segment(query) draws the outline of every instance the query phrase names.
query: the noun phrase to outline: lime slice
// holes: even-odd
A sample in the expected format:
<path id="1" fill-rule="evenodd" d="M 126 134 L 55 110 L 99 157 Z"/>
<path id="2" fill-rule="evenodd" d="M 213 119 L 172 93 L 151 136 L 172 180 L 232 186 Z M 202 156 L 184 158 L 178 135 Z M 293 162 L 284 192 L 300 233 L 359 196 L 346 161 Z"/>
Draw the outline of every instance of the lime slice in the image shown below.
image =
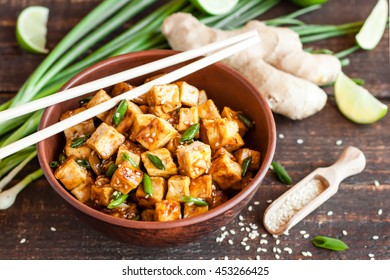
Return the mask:
<path id="1" fill-rule="evenodd" d="M 329 0 L 288 0 L 291 2 L 299 6 L 304 7 L 310 6 L 313 5 L 322 4 L 328 1 Z"/>
<path id="2" fill-rule="evenodd" d="M 358 34 L 356 36 L 356 41 L 359 46 L 363 49 L 367 50 L 371 50 L 375 48 L 381 39 L 383 35 L 386 28 L 389 7 L 388 4 L 388 0 L 379 0 L 374 8 L 364 23 Z"/>
<path id="3" fill-rule="evenodd" d="M 209 14 L 214 15 L 218 15 L 225 14 L 229 12 L 237 5 L 238 1 L 239 0 L 191 0 L 191 3 L 196 7 L 202 11 Z"/>
<path id="4" fill-rule="evenodd" d="M 335 99 L 340 112 L 347 118 L 355 123 L 364 124 L 368 124 L 376 122 L 385 116 L 388 110 L 388 107 L 377 99 L 368 91 L 364 88 L 358 85 L 351 79 L 341 72 L 338 76 L 335 83 L 334 88 Z"/>
<path id="5" fill-rule="evenodd" d="M 47 22 L 49 13 L 49 9 L 45 7 L 39 6 L 31 6 L 24 9 L 19 15 L 17 19 L 16 30 L 16 37 L 19 44 L 21 48 L 27 51 L 35 53 L 48 53 L 48 49 L 45 48 L 46 41 L 47 27 Z"/>

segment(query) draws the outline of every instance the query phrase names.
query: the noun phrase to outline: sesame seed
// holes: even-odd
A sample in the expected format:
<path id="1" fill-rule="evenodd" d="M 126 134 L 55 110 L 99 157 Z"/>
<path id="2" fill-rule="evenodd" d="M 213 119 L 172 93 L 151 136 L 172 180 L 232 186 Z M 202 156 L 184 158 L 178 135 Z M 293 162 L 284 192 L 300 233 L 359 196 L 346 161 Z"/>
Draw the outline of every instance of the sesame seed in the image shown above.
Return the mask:
<path id="1" fill-rule="evenodd" d="M 250 247 L 249 245 L 245 247 L 246 252 L 247 251 L 251 248 Z"/>
<path id="2" fill-rule="evenodd" d="M 280 240 L 278 238 L 276 241 L 276 245 L 279 245 L 280 244 Z"/>
<path id="3" fill-rule="evenodd" d="M 347 231 L 345 230 L 343 230 L 342 233 L 344 236 L 347 236 Z"/>
<path id="4" fill-rule="evenodd" d="M 55 227 L 51 227 L 50 230 L 54 232 L 56 231 L 56 228 Z"/>
<path id="5" fill-rule="evenodd" d="M 280 258 L 281 257 L 277 254 L 275 254 L 275 259 L 279 260 Z"/>
<path id="6" fill-rule="evenodd" d="M 147 133 L 146 135 L 145 133 L 145 137 L 149 137 L 150 135 L 150 133 Z"/>
<path id="7" fill-rule="evenodd" d="M 260 242 L 260 244 L 268 244 L 268 241 L 264 239 L 261 239 Z"/>
<path id="8" fill-rule="evenodd" d="M 307 234 L 303 235 L 304 238 L 307 239 L 310 235 L 311 234 Z"/>
<path id="9" fill-rule="evenodd" d="M 249 227 L 247 227 L 244 229 L 248 232 L 250 232 L 251 231 Z"/>
<path id="10" fill-rule="evenodd" d="M 273 247 L 273 252 L 276 253 L 277 249 L 276 247 Z"/>
<path id="11" fill-rule="evenodd" d="M 380 185 L 379 181 L 375 180 L 374 183 L 375 186 L 377 187 L 381 186 Z"/>
<path id="12" fill-rule="evenodd" d="M 248 239 L 248 237 L 244 237 L 242 240 L 242 241 L 246 242 Z"/>
<path id="13" fill-rule="evenodd" d="M 301 230 L 300 233 L 302 235 L 306 234 L 306 231 L 305 230 Z"/>
<path id="14" fill-rule="evenodd" d="M 296 143 L 297 141 L 297 144 L 303 144 L 304 140 L 303 142 L 303 139 L 297 139 Z"/>
<path id="15" fill-rule="evenodd" d="M 242 227 L 245 225 L 243 222 L 239 222 L 238 224 L 241 228 Z"/>
<path id="16" fill-rule="evenodd" d="M 248 208 L 248 211 L 252 211 L 253 209 L 252 205 L 251 207 L 250 205 Z"/>
<path id="17" fill-rule="evenodd" d="M 275 239 L 279 238 L 278 237 L 278 235 L 274 234 L 271 236 Z"/>
<path id="18" fill-rule="evenodd" d="M 257 255 L 256 258 L 256 260 L 260 260 L 261 259 L 259 255 Z"/>
<path id="19" fill-rule="evenodd" d="M 220 228 L 221 231 L 225 231 L 226 227 L 224 226 Z"/>
<path id="20" fill-rule="evenodd" d="M 281 254 L 280 253 L 282 252 L 280 248 L 276 248 L 277 253 Z"/>
<path id="21" fill-rule="evenodd" d="M 379 236 L 376 236 L 376 235 L 371 238 L 374 240 L 378 240 L 379 238 Z"/>
<path id="22" fill-rule="evenodd" d="M 267 237 L 267 234 L 265 233 L 260 236 L 263 238 Z"/>
<path id="23" fill-rule="evenodd" d="M 370 253 L 369 252 L 368 257 L 373 258 L 374 256 L 374 254 Z"/>
<path id="24" fill-rule="evenodd" d="M 229 238 L 228 243 L 231 245 L 233 245 L 233 241 L 230 239 Z"/>
<path id="25" fill-rule="evenodd" d="M 327 214 L 329 216 L 333 215 L 333 211 L 328 211 Z"/>
<path id="26" fill-rule="evenodd" d="M 378 215 L 382 215 L 383 212 L 382 209 L 379 209 L 378 211 Z"/>
<path id="27" fill-rule="evenodd" d="M 271 198 L 270 200 L 267 200 L 267 203 L 271 203 L 272 202 Z"/>
<path id="28" fill-rule="evenodd" d="M 236 232 L 234 230 L 230 230 L 230 233 L 233 235 L 235 235 Z"/>
<path id="29" fill-rule="evenodd" d="M 312 254 L 310 251 L 308 251 L 306 252 L 307 256 L 310 256 L 311 258 Z"/>
<path id="30" fill-rule="evenodd" d="M 153 139 L 152 138 L 148 138 L 148 140 L 151 144 L 153 141 Z"/>
<path id="31" fill-rule="evenodd" d="M 284 139 L 285 138 L 284 134 L 281 133 L 277 136 L 281 139 Z"/>
<path id="32" fill-rule="evenodd" d="M 27 239 L 23 238 L 20 240 L 20 244 L 22 244 L 26 242 L 26 240 Z"/>
<path id="33" fill-rule="evenodd" d="M 344 142 L 341 140 L 337 140 L 336 142 L 336 146 L 337 144 L 338 146 L 342 144 Z"/>
<path id="34" fill-rule="evenodd" d="M 156 132 L 153 132 L 151 136 L 151 137 L 155 137 L 156 136 Z"/>
<path id="35" fill-rule="evenodd" d="M 256 251 L 259 252 L 260 252 L 262 248 L 258 247 Z"/>
<path id="36" fill-rule="evenodd" d="M 224 260 L 228 260 L 228 256 L 226 256 L 225 255 Z"/>
<path id="37" fill-rule="evenodd" d="M 239 220 L 241 221 L 245 220 L 244 219 L 242 215 L 239 215 Z"/>
<path id="38" fill-rule="evenodd" d="M 267 249 L 265 248 L 261 248 L 262 253 L 263 252 L 267 252 Z"/>
<path id="39" fill-rule="evenodd" d="M 302 251 L 302 255 L 306 257 L 307 255 L 308 254 L 304 251 Z"/>
<path id="40" fill-rule="evenodd" d="M 255 201 L 254 204 L 255 205 L 259 205 L 261 203 L 259 201 Z"/>
<path id="41" fill-rule="evenodd" d="M 243 241 L 240 243 L 242 246 L 246 246 L 247 244 L 247 243 Z"/>
<path id="42" fill-rule="evenodd" d="M 243 226 L 240 230 L 240 231 L 244 231 L 245 229 Z"/>

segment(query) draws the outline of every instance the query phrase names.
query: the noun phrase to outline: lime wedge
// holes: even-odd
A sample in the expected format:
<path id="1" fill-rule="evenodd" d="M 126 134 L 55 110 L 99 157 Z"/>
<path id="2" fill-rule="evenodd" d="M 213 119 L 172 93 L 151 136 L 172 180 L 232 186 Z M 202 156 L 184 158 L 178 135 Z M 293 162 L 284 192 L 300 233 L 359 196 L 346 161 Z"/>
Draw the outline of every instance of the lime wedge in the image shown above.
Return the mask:
<path id="1" fill-rule="evenodd" d="M 191 0 L 191 3 L 196 7 L 202 11 L 211 15 L 218 15 L 225 14 L 231 11 L 237 5 L 238 1 L 239 0 Z"/>
<path id="2" fill-rule="evenodd" d="M 377 99 L 368 91 L 364 88 L 358 85 L 351 79 L 341 72 L 338 76 L 335 83 L 334 88 L 335 100 L 340 111 L 345 117 L 354 122 L 360 124 L 370 124 L 379 120 L 385 116 L 388 110 L 388 107 Z"/>
<path id="3" fill-rule="evenodd" d="M 19 44 L 21 48 L 27 51 L 34 53 L 48 53 L 48 49 L 45 48 L 46 42 L 47 26 L 47 22 L 49 13 L 49 9 L 45 7 L 39 6 L 31 6 L 24 9 L 19 15 L 17 19 L 16 28 L 16 37 Z"/>
<path id="4" fill-rule="evenodd" d="M 356 36 L 356 41 L 359 46 L 363 49 L 367 50 L 371 50 L 375 48 L 381 39 L 386 28 L 389 7 L 388 4 L 388 0 L 379 0 L 370 14 L 364 23 L 358 34 Z"/>

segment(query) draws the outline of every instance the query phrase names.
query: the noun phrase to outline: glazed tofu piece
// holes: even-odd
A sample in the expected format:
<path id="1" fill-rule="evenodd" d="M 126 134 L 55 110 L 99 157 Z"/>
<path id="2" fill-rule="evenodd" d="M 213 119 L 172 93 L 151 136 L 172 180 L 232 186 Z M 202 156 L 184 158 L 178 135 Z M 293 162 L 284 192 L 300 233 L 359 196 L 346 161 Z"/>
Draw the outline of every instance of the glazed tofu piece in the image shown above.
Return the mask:
<path id="1" fill-rule="evenodd" d="M 212 209 L 228 201 L 228 197 L 226 193 L 220 188 L 217 186 L 213 184 L 212 189 L 212 201 L 209 205 L 209 209 Z"/>
<path id="2" fill-rule="evenodd" d="M 144 191 L 144 187 L 142 183 L 138 186 L 136 193 L 137 200 L 139 205 L 142 207 L 149 208 L 153 208 L 157 202 L 161 202 L 165 197 L 165 195 L 167 191 L 167 183 L 164 178 L 160 177 L 150 177 L 152 182 L 152 190 L 153 196 L 147 195 Z"/>
<path id="3" fill-rule="evenodd" d="M 219 157 L 224 156 L 222 155 L 227 154 L 232 160 L 236 160 L 234 156 L 228 151 L 223 147 L 222 147 L 218 149 L 213 153 L 212 160 L 214 160 Z"/>
<path id="4" fill-rule="evenodd" d="M 156 219 L 156 213 L 155 209 L 145 209 L 145 210 L 141 212 L 141 220 L 144 221 L 155 221 Z"/>
<path id="5" fill-rule="evenodd" d="M 179 145 L 181 145 L 180 140 L 182 136 L 182 135 L 178 133 L 176 136 L 169 141 L 168 142 L 165 147 L 166 148 L 170 151 L 174 158 L 176 158 L 176 151 Z"/>
<path id="6" fill-rule="evenodd" d="M 176 82 L 176 84 L 179 88 L 180 96 L 180 101 L 182 105 L 190 107 L 199 105 L 198 104 L 199 96 L 199 90 L 195 87 L 183 81 L 178 81 L 180 82 Z"/>
<path id="7" fill-rule="evenodd" d="M 209 211 L 209 206 L 198 206 L 193 204 L 187 203 L 184 204 L 183 214 L 183 218 L 188 218 L 192 217 L 205 213 Z"/>
<path id="8" fill-rule="evenodd" d="M 134 166 L 128 161 L 123 161 L 114 173 L 111 179 L 110 183 L 113 188 L 123 194 L 127 194 L 132 190 L 138 187 L 141 182 L 143 178 L 143 172 L 139 168 Z"/>
<path id="9" fill-rule="evenodd" d="M 144 128 L 154 119 L 156 118 L 156 116 L 152 114 L 137 114 L 134 117 L 134 119 L 133 123 L 129 137 L 131 141 L 135 142 L 137 141 L 136 139 L 138 135 L 142 130 Z"/>
<path id="10" fill-rule="evenodd" d="M 242 165 L 244 160 L 248 157 L 251 156 L 252 158 L 252 160 L 249 170 L 256 171 L 260 168 L 261 153 L 257 151 L 249 149 L 249 148 L 238 149 L 234 154 L 235 158 L 236 158 L 238 163 Z"/>
<path id="11" fill-rule="evenodd" d="M 212 161 L 212 168 L 210 169 L 210 173 L 213 179 L 218 185 L 220 187 L 224 190 L 228 189 L 234 184 L 238 182 L 242 179 L 241 176 L 242 170 L 241 165 L 234 161 L 226 154 Z"/>
<path id="12" fill-rule="evenodd" d="M 92 119 L 89 119 L 74 126 L 70 128 L 64 130 L 65 137 L 68 141 L 68 139 L 73 139 L 83 135 L 91 134 L 95 131 L 95 127 L 94 123 Z M 62 114 L 60 118 L 61 121 L 73 116 L 87 109 L 85 107 L 81 107 L 74 110 L 68 111 Z"/>
<path id="13" fill-rule="evenodd" d="M 206 120 L 202 120 L 200 137 L 202 141 L 209 144 L 213 150 L 220 149 L 218 148 L 224 147 L 227 151 L 231 152 L 236 150 L 243 146 L 244 142 L 238 132 L 238 126 L 234 121 L 230 121 L 224 118 L 225 119 Z"/>
<path id="14" fill-rule="evenodd" d="M 190 188 L 189 190 L 190 184 L 190 179 L 188 176 L 174 175 L 168 179 L 168 190 L 166 195 L 166 199 L 171 200 L 180 201 L 178 202 L 183 202 L 182 196 L 189 196 L 190 194 Z"/>
<path id="15" fill-rule="evenodd" d="M 207 103 L 208 98 L 206 92 L 204 90 L 200 90 L 199 92 L 198 103 L 198 107 L 201 104 L 205 103 L 206 101 Z"/>
<path id="16" fill-rule="evenodd" d="M 181 207 L 180 202 L 173 200 L 163 200 L 163 201 L 156 203 L 156 220 L 159 221 L 172 221 L 181 219 Z"/>
<path id="17" fill-rule="evenodd" d="M 133 146 L 136 146 L 131 141 L 127 140 L 119 147 L 115 163 L 117 166 L 121 164 L 125 159 L 126 161 L 125 157 L 128 156 L 138 165 L 140 164 L 141 156 L 140 158 L 141 151 L 139 152 L 134 150 Z"/>
<path id="18" fill-rule="evenodd" d="M 213 100 L 209 99 L 207 101 L 199 105 L 198 106 L 198 110 L 199 118 L 204 119 L 212 120 L 221 118 L 221 116 L 218 109 L 214 103 Z"/>
<path id="19" fill-rule="evenodd" d="M 238 182 L 232 185 L 230 189 L 236 191 L 241 191 L 243 189 L 251 182 L 255 175 L 254 172 L 250 171 L 248 171 L 246 175 Z"/>
<path id="20" fill-rule="evenodd" d="M 177 149 L 177 158 L 179 165 L 179 173 L 183 175 L 189 176 L 192 180 L 202 175 L 208 171 L 211 166 L 211 151 L 210 146 L 199 141 L 196 141 L 191 144 L 183 146 L 184 145 L 180 145 Z"/>
<path id="21" fill-rule="evenodd" d="M 82 145 L 78 147 L 74 148 L 71 147 L 72 141 L 73 140 L 69 139 L 66 142 L 66 144 L 64 150 L 67 157 L 69 157 L 73 156 L 78 159 L 84 159 L 82 160 L 88 159 L 91 154 L 92 150 L 90 147 L 85 144 Z"/>
<path id="22" fill-rule="evenodd" d="M 162 114 L 171 112 L 181 107 L 180 97 L 178 85 L 174 84 L 168 84 L 166 85 L 156 85 L 152 87 L 147 96 L 148 98 L 148 103 L 150 107 L 150 112 L 155 114 L 156 116 L 160 117 Z"/>
<path id="23" fill-rule="evenodd" d="M 114 85 L 112 89 L 111 90 L 110 94 L 114 97 L 119 95 L 125 92 L 129 91 L 134 88 L 134 87 L 129 84 L 125 82 L 121 82 L 119 83 Z"/>
<path id="24" fill-rule="evenodd" d="M 172 125 L 165 120 L 161 118 L 155 118 L 146 126 L 145 126 L 137 136 L 136 139 L 139 143 L 147 149 L 151 151 L 162 147 L 167 144 L 170 140 L 176 136 L 177 132 Z"/>
<path id="25" fill-rule="evenodd" d="M 110 179 L 106 177 L 102 176 L 98 176 L 98 177 L 95 182 L 91 187 L 91 199 L 92 201 L 95 205 L 106 206 L 110 203 L 114 196 L 115 189 L 110 185 Z"/>
<path id="26" fill-rule="evenodd" d="M 120 133 L 124 135 L 128 135 L 129 133 L 130 127 L 132 126 L 136 114 L 143 114 L 142 110 L 134 103 L 130 101 L 126 101 L 127 103 L 127 110 L 123 118 L 120 123 L 116 127 L 113 121 L 113 117 L 116 111 L 117 107 L 115 107 L 109 111 L 109 113 L 106 117 L 104 121 L 104 122 L 113 127 Z"/>
<path id="27" fill-rule="evenodd" d="M 179 112 L 179 122 L 176 127 L 179 132 L 183 132 L 189 128 L 191 126 L 197 123 L 199 123 L 199 119 L 198 110 L 196 106 L 189 108 L 181 108 Z"/>
<path id="28" fill-rule="evenodd" d="M 92 178 L 88 171 L 84 168 L 77 164 L 76 159 L 74 156 L 69 157 L 55 170 L 54 175 L 68 190 L 72 190 L 77 187 L 86 185 L 92 183 Z"/>
<path id="29" fill-rule="evenodd" d="M 212 201 L 212 184 L 213 184 L 211 175 L 204 175 L 192 180 L 191 179 L 190 188 L 190 194 L 192 197 L 205 199 L 210 205 Z"/>
<path id="30" fill-rule="evenodd" d="M 224 118 L 225 118 L 230 121 L 234 121 L 237 125 L 239 130 L 239 133 L 241 137 L 244 137 L 244 135 L 247 131 L 249 129 L 245 126 L 244 122 L 241 121 L 239 117 L 239 113 L 235 111 L 228 107 L 224 107 L 223 112 L 222 110 L 221 117 Z"/>
<path id="31" fill-rule="evenodd" d="M 162 148 L 151 151 L 148 151 L 141 154 L 141 158 L 145 168 L 146 168 L 147 172 L 150 176 L 153 176 L 167 178 L 178 173 L 177 167 L 173 160 L 172 156 L 169 150 L 165 148 Z M 148 153 L 152 155 L 157 156 L 162 162 L 165 166 L 165 170 L 157 168 L 148 157 L 147 155 Z"/>
<path id="32" fill-rule="evenodd" d="M 89 109 L 110 99 L 112 98 L 107 94 L 105 90 L 101 89 L 100 89 L 87 104 L 87 108 Z M 104 112 L 96 116 L 98 118 L 103 121 L 106 117 L 108 114 L 108 112 Z"/>
<path id="33" fill-rule="evenodd" d="M 71 190 L 71 192 L 77 199 L 83 203 L 85 203 L 89 201 L 91 196 L 91 185 L 89 184 L 83 184 L 85 185 L 81 185 Z"/>
<path id="34" fill-rule="evenodd" d="M 114 128 L 110 126 L 105 123 L 101 123 L 96 130 L 86 142 L 87 145 L 91 148 L 98 154 L 101 159 L 107 159 L 114 155 L 118 149 L 120 145 L 122 145 L 125 140 L 125 136 L 121 134 Z"/>

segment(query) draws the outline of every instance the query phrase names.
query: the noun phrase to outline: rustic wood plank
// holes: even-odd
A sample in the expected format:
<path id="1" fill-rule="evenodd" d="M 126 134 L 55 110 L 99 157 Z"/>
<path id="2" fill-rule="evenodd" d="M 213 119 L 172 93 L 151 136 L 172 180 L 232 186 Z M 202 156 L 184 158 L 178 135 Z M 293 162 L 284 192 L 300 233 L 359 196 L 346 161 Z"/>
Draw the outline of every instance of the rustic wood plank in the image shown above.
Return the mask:
<path id="1" fill-rule="evenodd" d="M 324 110 L 310 118 L 300 121 L 294 121 L 275 115 L 278 134 L 284 134 L 284 139 L 278 138 L 275 159 L 284 165 L 296 183 L 315 168 L 332 164 L 346 146 L 353 145 L 362 149 L 367 158 L 367 166 L 363 173 L 347 179 L 341 185 L 337 194 L 291 230 L 289 235 L 275 239 L 268 234 L 264 239 L 261 235 L 266 233 L 261 220 L 269 200 L 274 200 L 288 188 L 277 180 L 272 172 L 268 173 L 263 183 L 248 208 L 242 212 L 243 221 L 237 218 L 221 230 L 193 243 L 169 249 L 154 248 L 146 250 L 109 239 L 80 221 L 51 188 L 45 179 L 41 179 L 32 184 L 20 194 L 14 206 L 5 211 L 0 211 L 0 222 L 2 245 L 0 249 L 0 259 L 212 259 L 223 259 L 226 255 L 231 259 L 255 259 L 258 254 L 263 259 L 275 259 L 275 253 L 282 259 L 369 259 L 368 254 L 373 253 L 376 259 L 390 259 L 390 218 L 388 202 L 390 197 L 390 153 L 388 146 L 390 139 L 390 117 L 386 118 L 372 125 L 364 126 L 354 124 L 345 119 L 338 111 L 333 96 L 333 89 L 329 86 L 326 90 L 330 97 Z M 100 1 L 95 0 L 75 1 L 13 1 L 0 0 L 0 104 L 12 96 L 44 57 L 24 53 L 16 45 L 13 34 L 16 16 L 23 7 L 34 4 L 41 4 L 51 7 L 51 35 L 48 46 L 53 47 L 83 15 Z M 389 37 L 388 32 L 377 48 L 370 52 L 359 51 L 351 56 L 351 65 L 345 68 L 346 74 L 366 80 L 366 87 L 390 106 L 389 55 Z M 341 23 L 364 19 L 376 1 L 332 1 L 319 11 L 302 17 L 304 21 L 312 23 Z M 318 249 L 311 245 L 310 238 L 320 234 L 343 239 L 351 248 L 344 252 L 334 252 Z M 313 45 L 338 51 L 352 46 L 354 37 L 345 37 L 318 42 Z M 261 18 L 268 19 L 296 9 L 291 3 L 282 3 Z M 247 250 L 241 245 L 242 239 L 249 236 L 245 229 L 257 224 L 260 236 L 244 241 L 251 247 Z M 12 183 L 17 182 L 25 175 L 40 167 L 36 159 Z M 226 230 L 230 234 L 221 242 L 215 242 Z M 301 251 L 310 251 L 313 257 L 304 257 Z M 307 239 L 300 233 L 304 229 L 310 235 Z M 265 248 L 268 252 L 257 252 L 257 247 Z M 285 246 L 292 249 L 291 255 L 284 251 Z M 346 2 L 360 7 L 352 10 Z M 298 144 L 296 139 L 304 139 L 303 144 Z M 342 140 L 342 145 L 336 145 L 336 140 Z M 377 213 L 380 209 L 384 210 L 381 216 Z M 268 242 L 260 245 L 262 238 Z M 379 236 L 378 240 L 373 240 L 372 236 Z M 26 243 L 20 243 L 21 239 L 26 239 Z M 375 181 L 381 183 L 377 187 Z M 233 246 L 227 241 L 232 240 Z M 343 229 L 348 233 L 343 235 Z"/>

